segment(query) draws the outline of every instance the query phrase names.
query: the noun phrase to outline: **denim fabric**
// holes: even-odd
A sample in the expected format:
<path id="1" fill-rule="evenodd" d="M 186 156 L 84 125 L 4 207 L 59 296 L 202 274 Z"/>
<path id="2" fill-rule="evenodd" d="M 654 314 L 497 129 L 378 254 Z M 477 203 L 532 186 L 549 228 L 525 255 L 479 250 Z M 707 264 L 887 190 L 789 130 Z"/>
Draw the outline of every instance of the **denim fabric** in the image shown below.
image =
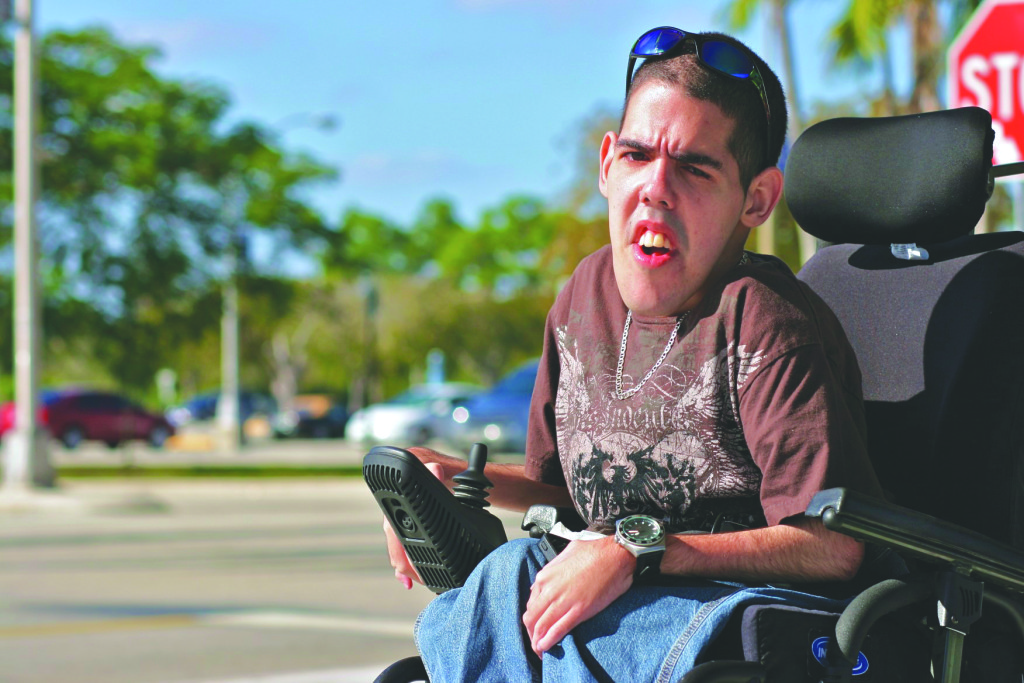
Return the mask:
<path id="1" fill-rule="evenodd" d="M 462 588 L 439 595 L 420 615 L 415 628 L 417 646 L 433 683 L 452 681 L 578 683 L 586 681 L 643 681 L 674 682 L 695 665 L 703 648 L 724 628 L 732 612 L 747 605 L 775 603 L 828 611 L 842 610 L 844 602 L 781 588 L 693 580 L 670 586 L 635 586 L 595 617 L 582 623 L 538 661 L 532 651 L 521 619 L 534 578 L 545 561 L 534 539 L 516 539 L 497 549 L 479 565 Z"/>

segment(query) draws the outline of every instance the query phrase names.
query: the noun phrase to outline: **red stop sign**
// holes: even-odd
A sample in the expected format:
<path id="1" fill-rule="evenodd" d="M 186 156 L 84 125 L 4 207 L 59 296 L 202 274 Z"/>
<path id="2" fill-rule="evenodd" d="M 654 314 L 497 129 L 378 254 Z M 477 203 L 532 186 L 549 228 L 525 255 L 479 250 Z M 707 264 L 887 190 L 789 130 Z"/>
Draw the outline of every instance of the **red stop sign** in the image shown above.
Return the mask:
<path id="1" fill-rule="evenodd" d="M 980 6 L 952 44 L 948 53 L 948 79 L 950 107 L 978 106 L 987 110 L 992 114 L 995 133 L 994 164 L 1012 163 L 1024 160 L 1024 0 L 988 0 Z"/>

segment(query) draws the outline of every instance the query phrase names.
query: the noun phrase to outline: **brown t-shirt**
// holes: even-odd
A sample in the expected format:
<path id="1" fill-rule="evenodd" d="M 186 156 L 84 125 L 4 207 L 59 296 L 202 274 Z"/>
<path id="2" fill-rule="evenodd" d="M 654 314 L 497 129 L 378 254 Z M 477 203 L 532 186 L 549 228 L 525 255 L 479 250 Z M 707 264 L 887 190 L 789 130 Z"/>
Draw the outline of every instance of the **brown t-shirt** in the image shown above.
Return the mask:
<path id="1" fill-rule="evenodd" d="M 804 511 L 815 492 L 838 485 L 881 495 L 867 457 L 859 369 L 842 329 L 827 306 L 774 257 L 750 254 L 707 292 L 698 306 L 686 317 L 664 361 L 636 394 L 621 400 L 615 397 L 616 372 L 627 310 L 616 288 L 609 246 L 584 259 L 558 297 L 547 318 L 544 348 L 532 401 L 526 456 L 526 476 L 550 484 L 568 486 L 578 512 L 592 528 L 609 530 L 620 517 L 640 513 L 664 519 L 670 532 L 703 527 L 719 513 L 762 512 L 769 525 Z M 622 391 L 628 391 L 655 365 L 671 335 L 677 318 L 650 318 L 633 315 L 622 370 Z"/>

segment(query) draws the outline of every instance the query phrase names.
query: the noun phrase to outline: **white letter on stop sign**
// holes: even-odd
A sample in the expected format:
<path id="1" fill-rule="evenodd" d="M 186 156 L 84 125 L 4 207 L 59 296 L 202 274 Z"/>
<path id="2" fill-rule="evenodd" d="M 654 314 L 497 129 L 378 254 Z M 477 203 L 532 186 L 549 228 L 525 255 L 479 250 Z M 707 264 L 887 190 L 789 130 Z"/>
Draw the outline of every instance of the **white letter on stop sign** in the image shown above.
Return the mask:
<path id="1" fill-rule="evenodd" d="M 979 55 L 970 55 L 963 60 L 960 73 L 962 87 L 974 97 L 976 105 L 993 113 L 995 117 L 1005 122 L 1013 120 L 1019 104 L 1020 111 L 1024 114 L 1024 56 L 1011 52 L 993 53 L 989 59 Z M 985 79 L 991 72 L 993 68 L 996 72 L 996 92 L 994 97 Z M 1015 85 L 1013 76 L 1015 68 L 1018 76 Z M 961 97 L 960 106 L 967 104 Z"/>
<path id="2" fill-rule="evenodd" d="M 992 96 L 985 82 L 981 77 L 989 75 L 989 63 L 985 58 L 978 55 L 972 55 L 964 59 L 961 69 L 961 81 L 964 88 L 973 94 L 977 106 L 988 111 L 992 112 Z M 964 106 L 961 101 L 957 106 Z"/>
<path id="3" fill-rule="evenodd" d="M 1020 57 L 1014 53 L 1005 52 L 993 54 L 991 58 L 992 63 L 998 74 L 998 115 L 1001 120 L 1006 121 L 1013 120 L 1015 105 L 1013 89 L 1013 71 L 1020 62 Z"/>

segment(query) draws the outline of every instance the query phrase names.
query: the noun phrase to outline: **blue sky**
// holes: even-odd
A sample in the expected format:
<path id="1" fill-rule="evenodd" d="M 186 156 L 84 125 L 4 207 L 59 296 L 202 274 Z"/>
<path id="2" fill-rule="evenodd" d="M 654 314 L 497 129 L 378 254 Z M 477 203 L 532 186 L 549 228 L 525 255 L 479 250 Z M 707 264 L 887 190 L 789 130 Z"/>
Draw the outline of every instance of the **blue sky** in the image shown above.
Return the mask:
<path id="1" fill-rule="evenodd" d="M 313 191 L 312 199 L 332 223 L 350 205 L 407 223 L 429 197 L 448 196 L 466 221 L 515 192 L 553 198 L 568 185 L 573 162 L 567 140 L 575 124 L 601 106 L 616 106 L 621 96 L 627 53 L 634 40 L 645 30 L 664 23 L 692 30 L 723 29 L 722 0 L 698 2 L 651 0 L 371 0 L 333 2 L 264 0 L 36 0 L 37 24 L 42 30 L 104 25 L 125 41 L 156 44 L 165 51 L 157 68 L 167 75 L 200 79 L 221 85 L 233 96 L 232 116 L 286 129 L 280 134 L 287 147 L 304 150 L 341 169 L 341 180 Z M 823 32 L 845 3 L 834 0 L 804 0 L 795 4 L 793 23 L 802 97 L 807 101 L 847 97 L 873 84 L 872 77 L 829 73 Z M 779 63 L 762 18 L 739 35 L 772 64 Z M 334 114 L 343 122 L 333 132 L 315 129 L 306 115 Z"/>

